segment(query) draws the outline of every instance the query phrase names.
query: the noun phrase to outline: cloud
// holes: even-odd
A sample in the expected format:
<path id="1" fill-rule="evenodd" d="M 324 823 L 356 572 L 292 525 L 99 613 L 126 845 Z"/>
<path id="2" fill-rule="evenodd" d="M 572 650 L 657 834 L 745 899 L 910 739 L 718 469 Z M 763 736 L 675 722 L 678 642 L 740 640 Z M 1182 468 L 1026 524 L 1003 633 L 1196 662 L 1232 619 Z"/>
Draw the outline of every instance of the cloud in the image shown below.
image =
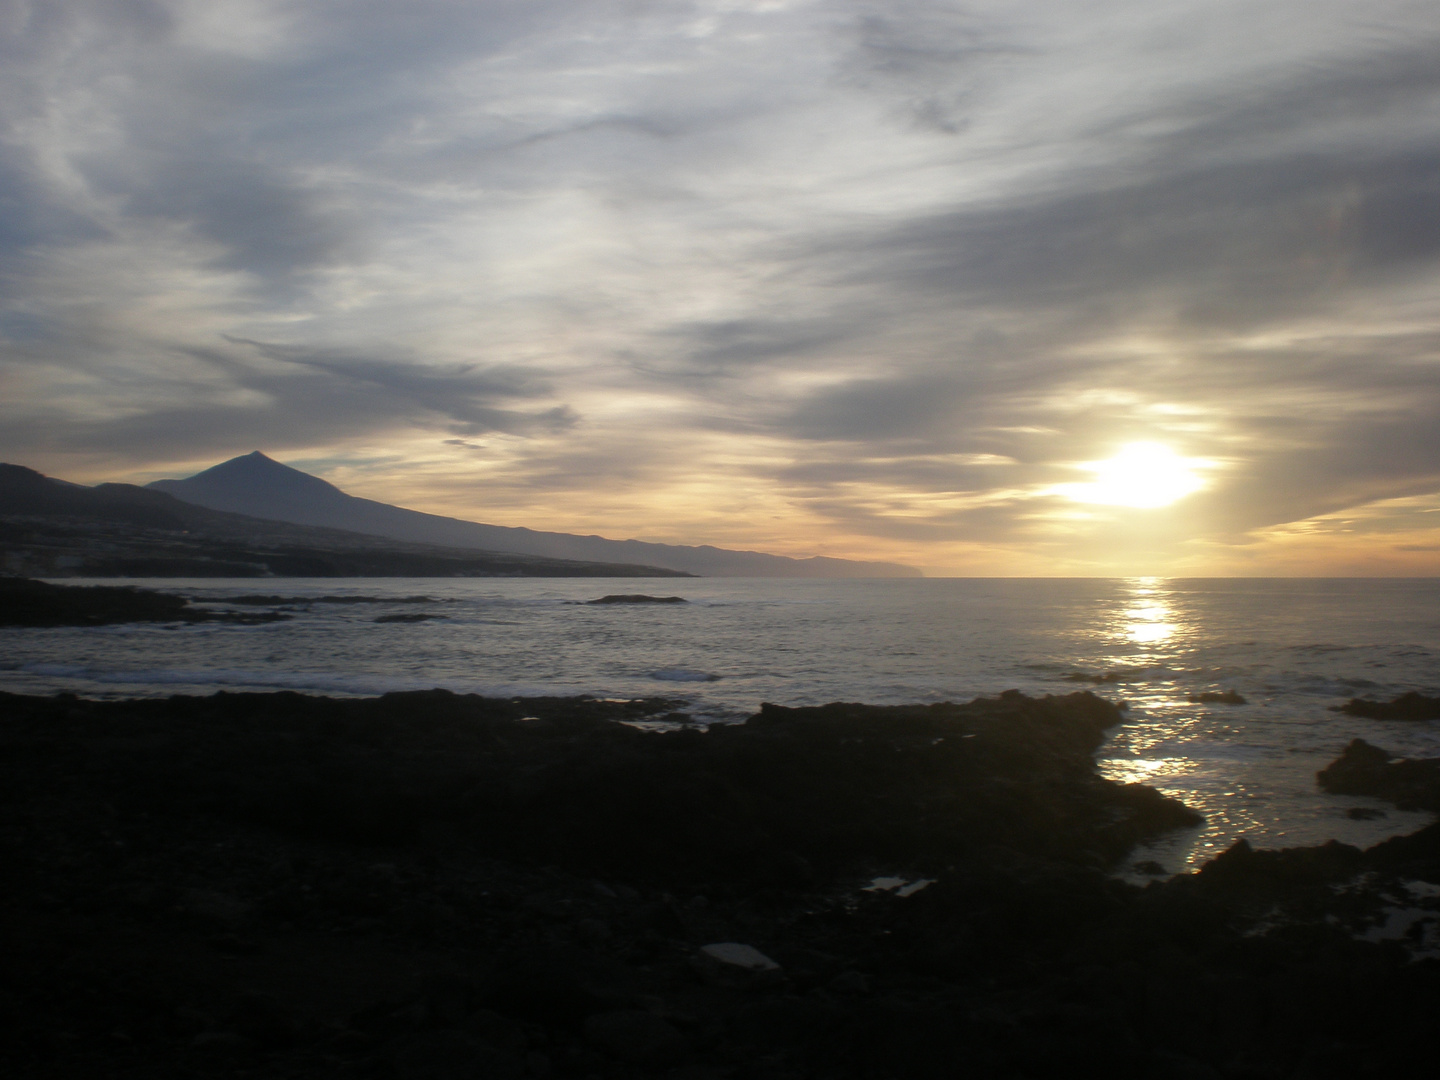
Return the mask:
<path id="1" fill-rule="evenodd" d="M 272 0 L 5 0 L 0 61 L 0 448 L 9 459 L 61 468 L 72 450 L 96 479 L 106 456 L 136 471 L 258 447 L 357 462 L 373 495 L 423 463 L 434 498 L 454 514 L 482 483 L 501 488 L 514 519 L 665 535 L 718 527 L 708 504 L 755 516 L 756 536 L 802 535 L 832 553 L 964 559 L 966 544 L 1101 559 L 1120 535 L 1145 530 L 1151 548 L 1245 544 L 1265 530 L 1440 488 L 1440 322 L 1440 25 L 1429 6 L 1396 0 L 1359 17 L 1339 1 L 964 5 L 943 0 L 686 0 L 484 0 L 478 3 Z M 1162 514 L 1087 508 L 1044 493 L 1125 443 L 1151 439 L 1213 463 L 1207 489 Z"/>

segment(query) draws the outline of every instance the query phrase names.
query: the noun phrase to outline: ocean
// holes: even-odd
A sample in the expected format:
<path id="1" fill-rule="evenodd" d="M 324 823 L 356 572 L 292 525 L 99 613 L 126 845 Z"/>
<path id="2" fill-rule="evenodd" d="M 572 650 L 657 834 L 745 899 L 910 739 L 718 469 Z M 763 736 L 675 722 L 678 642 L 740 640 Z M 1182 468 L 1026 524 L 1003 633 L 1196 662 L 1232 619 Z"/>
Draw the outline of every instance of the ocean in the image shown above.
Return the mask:
<path id="1" fill-rule="evenodd" d="M 849 701 L 883 704 L 968 700 L 1014 687 L 1033 695 L 1089 689 L 1130 706 L 1098 757 L 1106 776 L 1150 784 L 1206 814 L 1206 823 L 1134 854 L 1174 873 L 1195 868 L 1242 836 L 1258 847 L 1292 847 L 1336 839 L 1362 847 L 1431 822 L 1432 815 L 1318 791 L 1313 776 L 1357 736 L 1406 757 L 1440 755 L 1440 724 L 1358 719 L 1331 710 L 1352 696 L 1388 699 L 1409 690 L 1440 693 L 1440 579 L 283 579 L 127 581 L 222 607 L 227 599 L 256 592 L 299 599 L 288 622 L 0 630 L 0 689 L 38 695 L 64 691 L 100 698 L 286 689 L 318 694 L 359 695 L 437 687 L 496 696 L 589 694 L 607 698 L 667 696 L 702 724 L 743 720 L 764 701 L 793 706 Z M 606 593 L 680 594 L 685 604 L 586 605 Z M 1246 704 L 1190 703 L 1191 694 L 1234 689 Z M 442 616 L 417 622 L 375 622 L 394 613 Z M 1368 821 L 1348 816 L 1357 807 L 1384 812 Z M 325 597 L 378 598 L 349 604 L 317 601 Z"/>

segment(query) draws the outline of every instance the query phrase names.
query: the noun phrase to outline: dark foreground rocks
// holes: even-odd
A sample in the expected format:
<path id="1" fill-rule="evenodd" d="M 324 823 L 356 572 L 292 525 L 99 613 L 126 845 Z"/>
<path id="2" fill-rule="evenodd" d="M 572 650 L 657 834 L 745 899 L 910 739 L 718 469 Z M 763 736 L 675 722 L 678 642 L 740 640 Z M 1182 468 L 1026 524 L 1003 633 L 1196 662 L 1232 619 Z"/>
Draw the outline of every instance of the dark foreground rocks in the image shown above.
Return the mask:
<path id="1" fill-rule="evenodd" d="M 1099 779 L 1090 756 L 1119 712 L 1088 692 L 1037 701 L 1013 693 L 959 707 L 766 709 L 742 726 L 651 734 L 616 721 L 682 717 L 672 701 L 490 700 L 435 692 L 341 701 L 281 694 L 118 702 L 0 696 L 0 832 L 11 886 L 0 898 L 5 1075 L 36 1077 L 634 1078 L 768 1080 L 811 1078 L 1071 1077 L 1079 1068 L 1119 1077 L 1349 1077 L 1395 1073 L 1432 1050 L 1440 975 L 1402 943 L 1361 940 L 1416 879 L 1440 881 L 1440 844 L 1422 839 L 1385 858 L 1337 845 L 1297 853 L 1232 849 L 1201 873 L 1140 889 L 1106 875 L 1134 841 L 1195 819 L 1155 792 Z M 935 880 L 919 890 L 861 891 L 878 874 Z"/>

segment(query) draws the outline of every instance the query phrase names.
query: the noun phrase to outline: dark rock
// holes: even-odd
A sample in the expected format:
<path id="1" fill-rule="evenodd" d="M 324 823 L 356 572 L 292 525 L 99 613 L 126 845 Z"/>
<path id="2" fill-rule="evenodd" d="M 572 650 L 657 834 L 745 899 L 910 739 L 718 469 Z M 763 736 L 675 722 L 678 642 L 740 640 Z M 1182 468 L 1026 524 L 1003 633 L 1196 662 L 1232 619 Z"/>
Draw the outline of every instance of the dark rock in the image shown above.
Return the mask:
<path id="1" fill-rule="evenodd" d="M 676 596 L 655 596 L 643 594 L 610 594 L 593 600 L 585 601 L 586 604 L 594 605 L 603 604 L 640 604 L 661 603 L 665 604 L 688 603 L 686 599 Z"/>
<path id="2" fill-rule="evenodd" d="M 256 994 L 247 994 L 242 997 L 235 1008 L 232 1019 L 234 1030 L 242 1036 L 260 1047 L 273 1050 L 294 1045 L 300 1037 L 301 1031 L 300 1025 L 279 1003 L 272 998 Z"/>
<path id="3" fill-rule="evenodd" d="M 584 1034 L 590 1042 L 623 1061 L 635 1065 L 654 1068 L 673 1066 L 684 1060 L 689 1047 L 679 1031 L 665 1019 L 640 1010 L 617 1010 L 592 1015 L 584 1022 Z"/>
<path id="4" fill-rule="evenodd" d="M 1385 811 L 1374 808 L 1360 807 L 1352 807 L 1347 810 L 1345 816 L 1350 819 L 1355 820 L 1376 820 L 1385 818 L 1388 816 Z"/>
<path id="5" fill-rule="evenodd" d="M 1429 1053 L 1440 1000 L 1440 966 L 1421 958 L 1429 922 L 1401 941 L 1366 941 L 1409 881 L 1440 881 L 1440 824 L 1361 852 L 1339 844 L 1274 852 L 1239 844 L 1198 872 L 1132 886 L 1106 872 L 1133 863 L 1130 845 L 1191 816 L 1153 790 L 1104 782 L 1092 760 L 1119 710 L 1086 692 L 1038 700 L 1014 692 L 957 706 L 764 708 L 746 724 L 656 735 L 622 723 L 673 711 L 673 700 L 496 699 L 427 691 L 351 701 L 266 693 L 110 702 L 0 695 L 0 831 L 7 850 L 0 989 L 16 1076 L 265 1076 L 443 1080 L 450 1076 L 860 1080 L 1057 1076 L 1083 1063 L 1104 1076 L 1396 1076 Z M 730 964 L 739 980 L 695 978 L 697 944 L 748 941 L 784 969 Z M 1429 767 L 1360 743 L 1344 759 L 1355 783 L 1384 785 Z M 858 889 L 880 874 L 934 883 L 906 898 Z M 219 937 L 257 942 L 253 955 L 214 952 Z M 1440 909 L 1417 888 L 1405 903 Z M 795 856 L 807 872 L 776 871 Z"/>
<path id="6" fill-rule="evenodd" d="M 673 701 L 599 702 L 582 699 L 496 701 L 439 691 L 340 701 L 292 694 L 221 694 L 205 699 L 84 703 L 114 740 L 92 771 L 97 786 L 131 808 L 164 813 L 201 813 L 300 835 L 371 845 L 417 845 L 433 834 L 492 856 L 546 860 L 600 879 L 745 880 L 777 888 L 803 888 L 863 863 L 910 865 L 922 876 L 1001 848 L 1070 861 L 1114 863 L 1137 842 L 1199 821 L 1195 813 L 1148 787 L 1110 782 L 1097 775 L 1092 754 L 1121 715 L 1115 706 L 1085 692 L 1033 700 L 1015 691 L 965 704 L 889 707 L 842 704 L 794 710 L 767 704 L 745 724 L 654 734 L 613 722 L 673 712 Z M 326 885 L 362 899 L 376 890 L 359 879 Z M 350 916 L 376 919 L 391 909 L 355 901 Z M 192 709 L 205 718 L 200 724 L 177 720 Z"/>
<path id="7" fill-rule="evenodd" d="M 1389 753 L 1361 739 L 1356 739 L 1349 744 L 1339 758 L 1317 774 L 1317 781 L 1324 790 L 1338 794 L 1363 795 L 1387 799 L 1402 808 L 1420 808 L 1440 811 L 1440 759 L 1394 760 Z"/>
<path id="8" fill-rule="evenodd" d="M 447 602 L 429 596 L 421 595 L 402 597 L 388 597 L 364 595 L 284 596 L 280 595 L 249 594 L 224 598 L 223 603 L 233 605 L 264 606 L 325 604 L 347 605 L 358 604 L 431 604 Z"/>
<path id="9" fill-rule="evenodd" d="M 500 1010 L 537 1022 L 567 1026 L 578 1025 L 586 1016 L 606 1008 L 607 1002 L 590 984 L 592 980 L 584 978 L 585 958 L 561 951 L 531 950 L 513 953 L 506 957 L 496 972 L 492 1002 Z"/>
<path id="10" fill-rule="evenodd" d="M 752 946 L 740 943 L 728 942 L 706 945 L 696 951 L 691 959 L 691 966 L 702 979 L 714 986 L 739 990 L 752 990 L 781 985 L 785 979 L 779 964 Z"/>
<path id="11" fill-rule="evenodd" d="M 1440 697 L 1428 697 L 1413 691 L 1403 694 L 1387 703 L 1354 698 L 1333 710 L 1359 717 L 1390 720 L 1422 721 L 1440 719 Z"/>
<path id="12" fill-rule="evenodd" d="M 870 980 L 862 972 L 851 970 L 843 972 L 826 984 L 826 989 L 832 993 L 844 995 L 866 995 L 871 991 Z"/>
<path id="13" fill-rule="evenodd" d="M 417 1033 L 398 1040 L 389 1051 L 395 1080 L 517 1080 L 524 1072 L 524 1062 L 520 1057 L 487 1045 L 475 1037 L 462 1031 L 444 1029 Z"/>
<path id="14" fill-rule="evenodd" d="M 231 930 L 243 924 L 253 912 L 253 905 L 236 897 L 216 891 L 191 888 L 183 891 L 176 908 L 185 914 L 203 922 Z"/>
<path id="15" fill-rule="evenodd" d="M 187 598 L 129 586 L 63 586 L 22 578 L 0 577 L 0 625 L 41 627 L 52 626 L 94 626 L 138 622 L 228 622 L 251 624 L 285 620 L 291 617 L 281 612 L 259 613 L 236 613 L 216 612 L 191 607 Z"/>
<path id="16" fill-rule="evenodd" d="M 236 1056 L 250 1053 L 254 1048 L 251 1042 L 236 1032 L 224 1031 L 209 1031 L 196 1034 L 189 1043 L 194 1049 L 218 1056 Z"/>
<path id="17" fill-rule="evenodd" d="M 1366 852 L 1367 866 L 1402 877 L 1440 883 L 1440 821 L 1413 833 L 1384 841 Z"/>

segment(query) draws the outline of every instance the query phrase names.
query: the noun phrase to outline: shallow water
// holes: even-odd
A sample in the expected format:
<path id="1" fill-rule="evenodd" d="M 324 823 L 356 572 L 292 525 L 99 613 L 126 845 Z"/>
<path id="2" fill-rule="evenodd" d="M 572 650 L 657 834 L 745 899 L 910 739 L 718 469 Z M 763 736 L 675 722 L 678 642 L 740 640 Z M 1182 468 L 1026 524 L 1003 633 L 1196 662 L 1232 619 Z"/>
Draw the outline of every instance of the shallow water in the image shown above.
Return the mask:
<path id="1" fill-rule="evenodd" d="M 765 700 L 794 706 L 846 699 L 880 704 L 964 700 L 1014 687 L 1033 694 L 1086 689 L 1131 703 L 1127 718 L 1102 751 L 1102 769 L 1114 778 L 1147 782 L 1206 813 L 1207 825 L 1138 854 L 1178 872 L 1244 836 L 1259 847 L 1294 846 L 1336 838 L 1363 846 L 1430 821 L 1371 800 L 1323 795 L 1313 776 L 1356 736 L 1409 756 L 1440 755 L 1440 725 L 1362 720 L 1328 710 L 1351 696 L 1388 698 L 1408 690 L 1440 691 L 1440 580 L 905 579 L 856 581 L 699 579 L 646 582 L 623 579 L 167 579 L 129 582 L 219 603 L 236 595 L 433 597 L 434 603 L 301 604 L 292 621 L 258 626 L 208 625 L 0 630 L 0 689 L 110 697 L 282 689 L 357 695 L 435 687 L 503 696 L 586 693 L 608 697 L 670 695 L 702 721 L 741 720 Z M 585 605 L 582 600 L 645 588 L 690 599 L 685 605 Z M 1245 705 L 1191 704 L 1189 694 L 1234 688 L 1248 700 Z M 444 615 L 426 622 L 376 624 L 377 615 L 416 612 Z M 1357 805 L 1384 809 L 1387 817 L 1361 822 L 1344 815 Z M 1065 678 L 1076 675 L 1113 677 L 1093 685 Z"/>

